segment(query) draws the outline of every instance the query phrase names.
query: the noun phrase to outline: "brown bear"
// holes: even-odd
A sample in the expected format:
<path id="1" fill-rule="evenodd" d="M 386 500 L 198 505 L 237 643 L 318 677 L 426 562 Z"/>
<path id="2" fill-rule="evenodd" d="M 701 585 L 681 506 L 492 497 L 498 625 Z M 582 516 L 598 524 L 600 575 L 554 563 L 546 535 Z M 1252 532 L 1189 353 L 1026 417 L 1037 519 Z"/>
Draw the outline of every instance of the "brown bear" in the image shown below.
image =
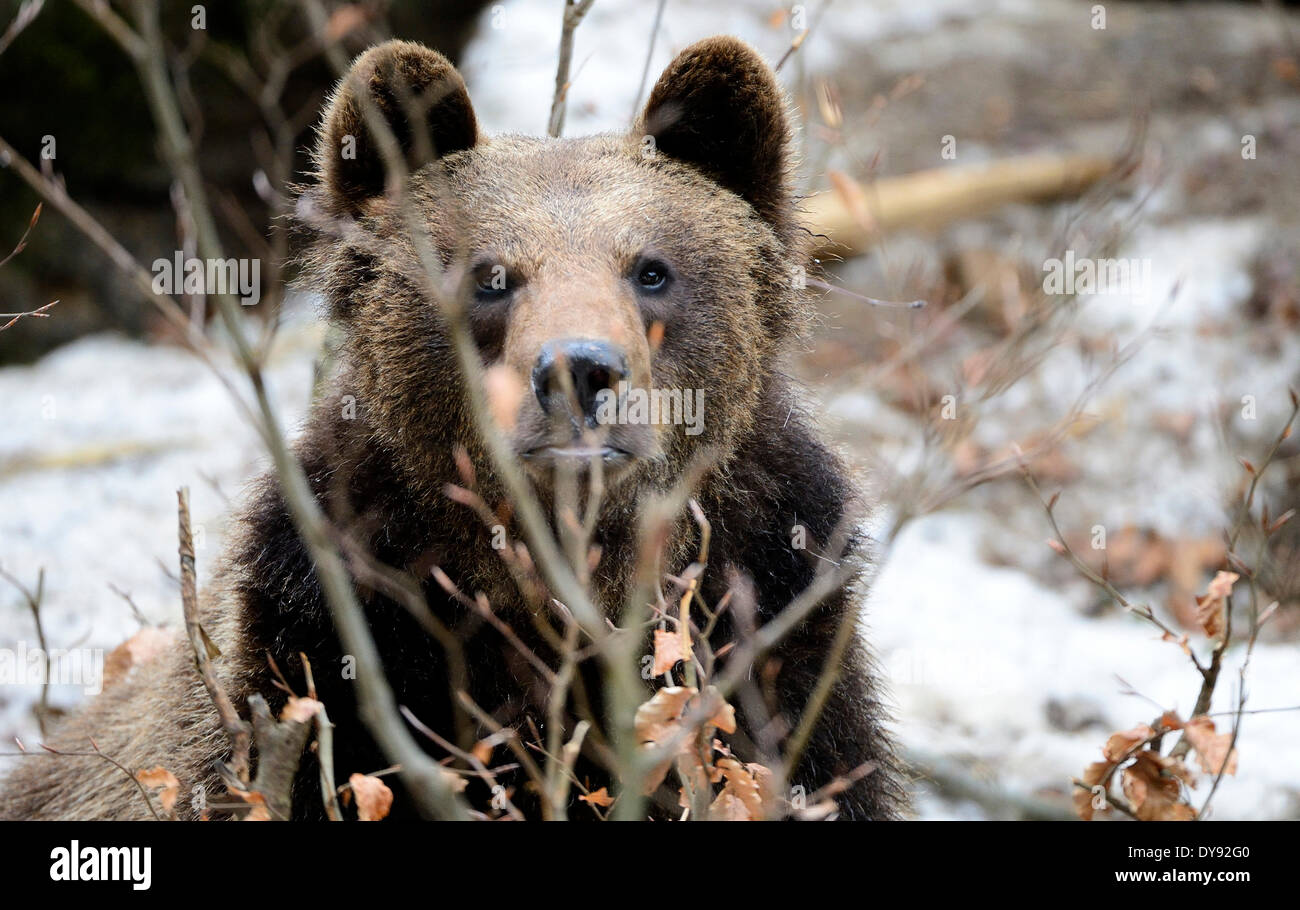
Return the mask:
<path id="1" fill-rule="evenodd" d="M 345 339 L 332 392 L 318 401 L 296 449 L 323 509 L 350 544 L 348 563 L 395 697 L 422 724 L 454 740 L 465 722 L 449 678 L 505 726 L 545 729 L 547 686 L 522 649 L 557 666 L 556 636 L 504 566 L 495 536 L 518 533 L 471 411 L 443 310 L 429 298 L 426 264 L 409 230 L 413 211 L 450 282 L 488 372 L 514 391 L 501 423 L 541 503 L 553 514 L 558 477 L 602 478 L 604 493 L 593 522 L 592 597 L 616 623 L 637 565 L 640 506 L 688 476 L 713 533 L 698 601 L 712 609 L 708 643 L 715 654 L 765 624 L 810 586 L 827 560 L 844 569 L 813 610 L 750 673 L 750 697 L 737 699 L 740 729 L 729 744 L 741 753 L 790 737 L 814 697 L 825 704 L 789 783 L 809 794 L 856 770 L 852 785 L 834 794 L 841 818 L 890 820 L 903 811 L 903 790 L 874 673 L 856 632 L 866 560 L 859 533 L 835 553 L 830 543 L 860 508 L 846 469 L 816 436 L 781 361 L 811 309 L 799 277 L 811 236 L 797 219 L 789 113 L 771 68 L 740 40 L 714 37 L 683 50 L 657 82 L 638 123 L 626 134 L 560 140 L 481 135 L 462 78 L 441 54 L 394 40 L 360 55 L 327 105 L 319 137 L 316 178 L 299 207 L 311 235 L 306 261 Z M 249 500 L 202 604 L 203 625 L 222 653 L 214 664 L 242 712 L 253 693 L 285 703 L 271 666 L 296 684 L 306 654 L 334 725 L 334 767 L 339 781 L 389 764 L 367 731 L 316 573 L 273 477 L 266 477 Z M 231 751 L 186 647 L 138 669 L 54 732 L 55 747 L 85 753 L 88 737 L 125 768 L 166 767 L 182 781 L 178 814 L 191 818 L 222 788 L 214 769 Z M 148 817 L 139 792 L 117 766 L 85 754 L 23 758 L 0 792 L 2 818 Z M 602 417 L 596 412 L 646 388 L 702 394 L 703 416 L 692 424 Z M 700 534 L 684 506 L 661 551 L 664 578 L 679 580 L 696 556 Z M 571 714 L 602 720 L 601 671 L 587 659 L 574 680 Z M 309 750 L 295 779 L 293 817 L 322 818 L 317 761 Z M 466 484 L 468 461 L 479 495 L 502 516 L 496 529 L 449 496 L 448 484 Z M 596 742 L 578 772 L 592 789 L 603 782 Z M 418 616 L 398 590 L 406 583 L 421 593 L 432 618 Z M 393 777 L 395 818 L 416 810 Z M 840 670 L 828 692 L 816 691 L 832 656 Z M 498 623 L 465 602 L 481 593 Z M 431 622 L 451 633 L 454 649 L 427 632 Z M 453 597 L 438 578 L 450 579 L 466 597 Z M 420 737 L 440 760 L 448 753 Z M 472 722 L 469 742 L 486 731 Z"/>

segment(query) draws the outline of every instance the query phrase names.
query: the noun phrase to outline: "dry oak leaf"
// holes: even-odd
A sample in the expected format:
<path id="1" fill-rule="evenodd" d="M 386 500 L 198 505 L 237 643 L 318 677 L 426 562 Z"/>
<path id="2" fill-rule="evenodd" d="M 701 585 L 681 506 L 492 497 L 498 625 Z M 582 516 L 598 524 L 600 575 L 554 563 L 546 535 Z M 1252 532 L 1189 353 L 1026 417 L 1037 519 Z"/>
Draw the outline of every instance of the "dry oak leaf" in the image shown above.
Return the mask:
<path id="1" fill-rule="evenodd" d="M 1171 771 L 1175 760 L 1164 757 L 1150 750 L 1144 750 L 1136 755 L 1136 760 L 1123 771 L 1123 789 L 1140 821 L 1190 821 L 1195 819 L 1195 812 L 1192 807 L 1181 801 L 1181 788 L 1177 777 L 1160 773 L 1167 770 Z"/>
<path id="2" fill-rule="evenodd" d="M 587 794 L 580 795 L 578 799 L 592 806 L 609 807 L 616 801 L 609 794 L 606 787 L 602 787 L 597 790 Z"/>
<path id="3" fill-rule="evenodd" d="M 683 715 L 692 699 L 701 693 L 694 687 L 672 686 L 658 689 L 650 699 L 638 707 L 634 720 L 634 729 L 639 743 L 645 748 L 650 749 L 670 740 L 683 731 Z M 684 776 L 693 779 L 697 773 L 703 771 L 701 759 L 694 747 L 695 735 L 684 735 L 675 755 L 667 756 L 652 768 L 646 777 L 646 793 L 652 792 L 662 782 L 674 760 L 680 757 L 689 767 L 683 768 Z M 734 708 L 725 701 L 714 687 L 709 686 L 702 696 L 713 713 L 696 729 L 707 738 L 711 737 L 714 727 L 733 734 L 736 728 Z"/>
<path id="4" fill-rule="evenodd" d="M 1220 773 L 1235 775 L 1237 770 L 1237 750 L 1231 746 L 1233 736 L 1229 731 L 1218 735 L 1215 731 L 1215 723 L 1211 718 L 1203 715 L 1189 719 L 1185 725 L 1184 734 L 1196 753 L 1199 765 L 1206 773 L 1216 775 Z"/>
<path id="5" fill-rule="evenodd" d="M 1103 755 L 1112 763 L 1119 762 L 1137 745 L 1152 738 L 1155 734 L 1151 727 L 1144 725 L 1140 725 L 1130 730 L 1112 734 L 1107 741 L 1103 748 Z"/>
<path id="6" fill-rule="evenodd" d="M 291 696 L 282 710 L 280 716 L 281 721 L 300 723 L 307 723 L 312 721 L 318 714 L 322 706 L 321 702 L 310 698 Z"/>
<path id="7" fill-rule="evenodd" d="M 485 765 L 491 760 L 494 748 L 493 744 L 487 740 L 479 740 L 473 746 L 471 752 L 476 759 L 481 763 Z"/>
<path id="8" fill-rule="evenodd" d="M 358 821 L 374 821 L 381 820 L 389 814 L 393 801 L 393 793 L 381 779 L 354 772 L 348 780 L 356 802 Z"/>
<path id="9" fill-rule="evenodd" d="M 164 811 L 169 813 L 173 811 L 179 792 L 180 784 L 175 776 L 160 765 L 150 769 L 137 771 L 135 775 L 136 780 L 146 788 L 152 790 L 160 790 L 159 799 Z"/>
<path id="10" fill-rule="evenodd" d="M 658 676 L 668 672 L 676 663 L 684 658 L 681 635 L 677 632 L 656 629 L 654 633 L 654 657 L 652 671 L 652 676 Z"/>
<path id="11" fill-rule="evenodd" d="M 669 737 L 680 725 L 681 714 L 687 702 L 699 691 L 693 687 L 674 686 L 658 688 L 649 700 L 638 707 L 634 720 L 634 728 L 639 742 L 643 744 L 658 743 Z"/>
<path id="12" fill-rule="evenodd" d="M 734 707 L 725 701 L 715 688 L 711 686 L 704 691 L 704 697 L 715 699 L 718 707 L 707 723 L 728 734 L 734 734 L 737 728 Z"/>
<path id="13" fill-rule="evenodd" d="M 271 821 L 272 819 L 263 794 L 257 791 L 248 791 L 232 789 L 228 792 L 250 804 L 254 807 L 243 817 L 242 821 Z"/>
<path id="14" fill-rule="evenodd" d="M 638 707 L 634 720 L 634 729 L 639 743 L 646 748 L 652 748 L 674 736 L 681 727 L 681 715 L 686 704 L 698 691 L 692 687 L 675 686 L 659 688 L 650 699 Z M 653 792 L 663 780 L 672 764 L 673 756 L 668 756 L 652 768 L 647 775 L 645 787 L 647 793 Z M 683 742 L 682 751 L 689 751 L 689 742 Z"/>
<path id="15" fill-rule="evenodd" d="M 1180 538 L 1172 542 L 1171 557 L 1167 577 L 1169 582 L 1166 604 L 1170 612 L 1186 627 L 1194 628 L 1199 625 L 1195 616 L 1195 598 L 1204 571 L 1222 564 L 1227 555 L 1226 546 L 1222 540 L 1214 537 L 1202 538 Z"/>
<path id="16" fill-rule="evenodd" d="M 1162 728 L 1166 730 L 1173 731 L 1181 730 L 1184 725 L 1176 712 L 1170 711 L 1165 711 L 1162 715 L 1157 723 Z"/>
<path id="17" fill-rule="evenodd" d="M 731 758 L 723 758 L 716 763 L 725 779 L 724 787 L 709 807 L 710 820 L 735 821 L 754 821 L 764 818 L 764 799 L 765 782 L 770 781 L 770 770 L 760 764 L 743 764 Z"/>
<path id="18" fill-rule="evenodd" d="M 1083 821 L 1091 821 L 1095 811 L 1106 811 L 1110 808 L 1108 803 L 1104 804 L 1102 808 L 1098 809 L 1093 806 L 1096 796 L 1092 788 L 1100 785 L 1102 780 L 1109 774 L 1113 766 L 1113 762 L 1096 762 L 1091 764 L 1086 768 L 1080 781 L 1087 785 L 1088 789 L 1075 787 L 1072 795 L 1075 812 Z"/>
<path id="19" fill-rule="evenodd" d="M 1239 579 L 1239 575 L 1231 572 L 1219 571 L 1207 587 L 1207 594 L 1196 597 L 1196 622 L 1210 639 L 1217 638 L 1225 631 L 1225 611 L 1226 599 L 1231 593 L 1233 584 Z"/>
<path id="20" fill-rule="evenodd" d="M 111 651 L 104 660 L 102 683 L 104 687 L 110 686 L 130 675 L 132 669 L 151 661 L 169 650 L 177 640 L 176 635 L 169 630 L 157 627 L 146 626 Z"/>
<path id="21" fill-rule="evenodd" d="M 1170 757 L 1162 757 L 1161 761 L 1166 772 L 1182 781 L 1188 787 L 1194 789 L 1197 785 L 1197 775 L 1192 769 L 1188 768 L 1181 759 Z"/>

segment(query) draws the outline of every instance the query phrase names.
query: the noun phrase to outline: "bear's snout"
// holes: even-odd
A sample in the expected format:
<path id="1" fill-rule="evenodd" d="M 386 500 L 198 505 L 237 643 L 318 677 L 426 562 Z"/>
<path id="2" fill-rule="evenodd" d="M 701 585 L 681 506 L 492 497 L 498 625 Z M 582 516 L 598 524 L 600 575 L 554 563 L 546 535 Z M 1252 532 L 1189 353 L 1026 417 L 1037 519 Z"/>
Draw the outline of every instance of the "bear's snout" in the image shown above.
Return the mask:
<path id="1" fill-rule="evenodd" d="M 628 354 L 618 343 L 603 339 L 564 337 L 543 343 L 529 376 L 535 400 L 533 420 L 525 422 L 524 431 L 516 437 L 517 449 L 540 481 L 549 482 L 550 468 L 561 461 L 578 467 L 597 459 L 603 463 L 609 481 L 621 476 L 636 460 L 654 455 L 656 449 L 652 427 L 619 424 L 619 403 L 627 397 L 633 372 Z"/>
<path id="2" fill-rule="evenodd" d="M 617 395 L 619 384 L 628 376 L 628 362 L 626 354 L 621 348 L 609 342 L 583 339 L 566 339 L 547 343 L 543 347 L 531 372 L 532 388 L 543 411 L 548 418 L 555 419 L 566 415 L 589 428 L 597 427 L 599 406 L 612 395 Z"/>

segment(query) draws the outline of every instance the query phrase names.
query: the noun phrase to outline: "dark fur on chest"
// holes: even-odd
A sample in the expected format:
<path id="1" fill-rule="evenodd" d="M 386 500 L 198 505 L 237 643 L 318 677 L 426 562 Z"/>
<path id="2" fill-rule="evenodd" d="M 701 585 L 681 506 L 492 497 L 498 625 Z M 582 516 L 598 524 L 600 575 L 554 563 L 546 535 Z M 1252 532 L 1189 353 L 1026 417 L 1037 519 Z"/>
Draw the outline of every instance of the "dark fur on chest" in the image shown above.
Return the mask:
<path id="1" fill-rule="evenodd" d="M 357 587 L 397 702 L 438 733 L 455 742 L 458 728 L 451 690 L 459 684 L 502 725 L 515 726 L 527 740 L 533 725 L 544 732 L 547 685 L 513 645 L 484 618 L 449 596 L 429 575 L 437 565 L 472 598 L 475 580 L 506 575 L 486 531 L 467 508 L 450 502 L 431 506 L 409 488 L 390 456 L 359 441 L 361 426 L 332 420 L 309 433 L 301 450 L 317 494 L 339 527 L 368 549 L 375 562 L 393 568 L 418 585 L 430 612 L 454 635 L 463 653 L 463 679 L 450 674 L 447 653 L 402 603 L 362 577 Z M 741 457 L 728 466 L 724 482 L 706 483 L 697 496 L 713 527 L 712 562 L 701 589 L 706 603 L 717 604 L 738 576 L 751 582 L 759 626 L 770 619 L 813 580 L 820 546 L 828 544 L 852 496 L 837 461 L 806 432 L 799 414 L 773 400 Z M 310 659 L 317 691 L 336 727 L 334 761 L 337 780 L 382 769 L 387 764 L 359 717 L 352 680 L 309 559 L 274 485 L 266 485 L 247 512 L 244 540 L 234 557 L 250 651 L 265 651 L 295 687 L 303 679 L 300 654 Z M 788 711 L 792 725 L 800 712 L 799 697 L 811 690 L 844 610 L 856 608 L 843 597 L 832 597 L 815 611 L 776 653 L 777 712 Z M 828 782 L 818 777 L 851 771 L 848 760 L 887 757 L 889 747 L 877 725 L 878 704 L 869 693 L 851 706 L 859 715 L 827 716 L 822 739 L 837 739 L 833 754 L 822 754 L 816 740 L 801 766 L 811 790 Z M 560 660 L 527 620 L 522 598 L 497 585 L 493 608 L 534 653 L 555 668 Z M 314 754 L 304 758 L 295 793 L 295 816 L 323 818 Z M 595 659 L 582 664 L 578 689 L 584 710 L 602 717 L 601 682 Z M 846 815 L 876 815 L 895 800 L 890 784 L 865 789 Z M 615 521 L 598 529 L 607 552 L 623 553 L 630 529 Z M 737 622 L 725 612 L 710 641 L 715 650 L 737 637 Z M 578 769 L 593 788 L 609 783 L 598 763 L 584 760 Z M 414 810 L 393 778 L 397 798 L 392 817 L 410 817 Z M 259 686 L 274 706 L 285 698 L 268 673 Z M 805 527 L 810 549 L 800 550 L 790 545 L 796 524 Z M 475 780 L 465 795 L 482 806 L 487 803 L 486 787 Z M 448 753 L 426 740 L 429 753 L 444 759 Z M 515 801 L 524 806 L 528 798 L 521 785 Z M 859 662 L 850 660 L 849 677 L 858 676 Z M 488 731 L 473 723 L 475 739 Z M 863 740 L 844 744 L 845 735 Z"/>

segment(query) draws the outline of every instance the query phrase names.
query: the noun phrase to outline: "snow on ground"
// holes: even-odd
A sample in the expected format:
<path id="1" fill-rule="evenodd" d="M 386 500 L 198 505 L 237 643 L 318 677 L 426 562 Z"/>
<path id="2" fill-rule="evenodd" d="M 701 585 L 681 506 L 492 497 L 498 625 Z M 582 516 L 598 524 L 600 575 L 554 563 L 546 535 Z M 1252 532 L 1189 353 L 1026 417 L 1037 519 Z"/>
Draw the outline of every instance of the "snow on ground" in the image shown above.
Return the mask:
<path id="1" fill-rule="evenodd" d="M 1101 757 L 1100 749 L 1109 733 L 1145 723 L 1158 712 L 1141 698 L 1122 694 L 1116 675 L 1158 705 L 1189 715 L 1199 682 L 1183 653 L 1139 619 L 1118 613 L 1099 618 L 1087 616 L 1078 608 L 1092 596 L 1086 582 L 1052 589 L 1020 568 L 989 565 L 979 543 L 1007 531 L 996 518 L 986 514 L 952 512 L 923 517 L 900 534 L 874 586 L 868 608 L 870 636 L 894 694 L 900 739 L 909 749 L 958 757 L 978 777 L 1017 793 L 1066 792 L 1064 783 Z M 1240 736 L 1242 763 L 1237 778 L 1225 777 L 1214 799 L 1218 818 L 1293 818 L 1300 814 L 1296 720 L 1293 712 L 1246 716 Z M 1296 705 L 1300 658 L 1293 642 L 1257 645 L 1248 677 L 1251 707 Z M 1235 707 L 1233 687 L 1245 651 L 1237 646 L 1229 651 L 1223 680 L 1211 711 L 1228 711 Z M 1049 722 L 1049 703 L 1054 701 L 1093 721 L 1077 732 L 1062 731 Z M 972 808 L 935 802 L 929 811 L 939 817 L 961 817 Z M 1041 534 L 1015 541 L 1024 550 L 1044 549 Z M 1204 785 L 1192 798 L 1196 806 L 1206 793 Z"/>
<path id="2" fill-rule="evenodd" d="M 1065 794 L 1065 782 L 1096 760 L 1109 733 L 1149 722 L 1157 705 L 1188 716 L 1201 681 L 1182 652 L 1143 621 L 1118 611 L 1089 615 L 1100 595 L 1086 580 L 1049 584 L 1044 577 L 1062 578 L 1058 558 L 1043 543 L 1052 533 L 1042 509 L 1017 478 L 1003 486 L 978 490 L 946 511 L 918 518 L 890 546 L 869 599 L 867 637 L 881 659 L 896 702 L 900 740 L 908 750 L 954 758 L 975 777 L 1019 794 Z M 1167 538 L 1217 538 L 1231 522 L 1227 494 L 1243 477 L 1238 455 L 1266 451 L 1290 408 L 1285 389 L 1296 382 L 1300 340 L 1294 333 L 1271 339 L 1277 349 L 1260 351 L 1259 329 L 1239 317 L 1252 286 L 1245 271 L 1266 229 L 1260 221 L 1240 219 L 1143 227 L 1115 256 L 1152 262 L 1151 283 L 1140 296 L 1106 293 L 1082 299 L 1073 329 L 1084 335 L 1140 342 L 1138 353 L 1098 388 L 1085 411 L 1097 424 L 1064 450 L 1081 471 L 1064 489 L 1057 511 L 1065 527 L 1150 528 Z M 1295 712 L 1247 715 L 1240 734 L 1242 771 L 1224 779 L 1214 799 L 1218 818 L 1300 818 L 1300 720 Z M 980 422 L 979 435 L 993 448 L 1065 413 L 1097 372 L 1074 345 L 1060 345 Z M 920 457 L 920 428 L 882 402 L 873 390 L 847 382 L 825 391 L 828 419 L 848 446 L 868 432 L 891 439 L 894 461 L 914 465 Z M 1250 709 L 1300 706 L 1300 651 L 1292 639 L 1257 644 L 1247 679 Z M 1235 707 L 1237 671 L 1246 654 L 1242 643 L 1230 647 L 1211 711 L 1226 712 Z M 925 817 L 984 818 L 981 808 L 922 793 L 916 805 Z M 1192 415 L 1186 439 L 1153 429 L 1160 414 Z M 1242 395 L 1256 398 L 1255 418 L 1241 419 Z M 1060 729 L 1064 707 L 1083 729 Z M 1225 440 L 1218 415 L 1228 413 L 1232 440 Z M 1119 677 L 1144 697 L 1125 695 Z M 1191 796 L 1199 807 L 1207 786 Z"/>
<path id="3" fill-rule="evenodd" d="M 1165 708 L 1189 711 L 1197 682 L 1185 657 L 1136 619 L 1114 610 L 1095 615 L 1096 591 L 1059 573 L 1042 511 L 1019 485 L 988 488 L 907 526 L 888 550 L 869 600 L 869 635 L 893 691 L 900 740 L 907 750 L 947 756 L 975 776 L 1021 794 L 1065 794 L 1068 779 L 1096 759 L 1107 734 L 1151 719 L 1154 706 L 1120 691 L 1117 675 Z M 261 447 L 208 369 L 181 351 L 98 335 L 56 351 L 34 366 L 0 369 L 0 564 L 32 585 L 38 566 L 47 569 L 45 621 L 52 645 L 110 649 L 137 626 L 111 584 L 130 593 L 150 621 L 180 617 L 175 582 L 175 488 L 189 485 L 200 535 L 199 580 L 219 551 L 228 504 L 264 464 Z M 1261 343 L 1240 320 L 1250 260 L 1272 230 L 1267 218 L 1185 218 L 1176 189 L 1152 197 L 1151 214 L 1116 255 L 1152 261 L 1152 282 L 1143 301 L 1107 293 L 1082 300 L 1074 331 L 1092 338 L 1143 339 L 1140 352 L 1101 387 L 1088 407 L 1099 425 L 1068 449 L 1081 470 L 1059 507 L 1082 523 L 1135 524 L 1169 535 L 1218 533 L 1244 446 L 1257 451 L 1275 430 L 1300 358 L 1295 333 Z M 991 54 L 1042 55 L 1017 27 L 1024 22 L 1061 22 L 1089 11 L 1078 2 L 836 1 L 834 25 L 815 32 L 783 77 L 802 70 L 836 72 L 847 86 L 866 50 L 873 64 L 895 75 L 940 60 Z M 511 0 L 489 9 L 462 66 L 480 119 L 487 131 L 542 133 L 549 108 L 559 27 L 553 4 Z M 599 2 L 577 34 L 567 134 L 624 129 L 631 118 L 656 4 Z M 1293 818 L 1300 814 L 1300 721 L 1295 713 L 1249 715 L 1242 730 L 1240 775 L 1225 779 L 1216 798 L 1217 818 Z M 742 36 L 775 60 L 794 34 L 789 22 L 774 24 L 775 3 L 743 0 L 711 4 L 670 3 L 649 69 L 650 84 L 675 52 L 694 40 L 724 31 Z M 1063 413 L 1097 369 L 1073 346 L 1061 346 L 994 408 L 979 430 L 991 448 Z M 867 449 L 903 466 L 918 458 L 918 425 L 867 387 L 831 380 L 820 390 L 827 424 L 866 462 Z M 303 305 L 283 328 L 267 380 L 285 424 L 293 427 L 305 411 L 322 330 Z M 1300 705 L 1300 652 L 1292 640 L 1261 642 L 1248 675 L 1251 708 Z M 1208 416 L 1239 407 L 1242 395 L 1257 396 L 1258 420 L 1233 422 L 1231 442 L 1219 435 L 1217 420 L 1196 419 L 1185 442 L 1151 429 L 1160 414 Z M 0 737 L 35 738 L 35 687 L 0 686 Z M 31 622 L 18 597 L 0 589 L 0 648 L 35 642 Z M 986 809 L 918 789 L 920 817 L 985 818 Z M 1185 142 L 1235 147 L 1238 131 L 1212 120 L 1182 134 Z M 1233 647 L 1213 709 L 1228 709 L 1242 648 Z M 1256 23 L 1223 39 L 1253 47 L 1259 23 L 1233 11 L 1234 21 Z M 1116 28 L 1131 27 L 1134 8 L 1114 6 Z M 1078 130 L 1121 134 L 1125 124 L 1083 124 Z M 55 690 L 56 703 L 73 704 L 79 691 Z M 997 153 L 972 142 L 975 156 Z"/>
<path id="4" fill-rule="evenodd" d="M 34 366 L 0 369 L 0 566 L 34 589 L 38 569 L 45 568 L 44 626 L 50 647 L 111 649 L 139 628 L 128 605 L 109 585 L 129 594 L 149 621 L 179 622 L 176 544 L 176 489 L 189 486 L 200 584 L 220 551 L 228 497 L 236 498 L 265 462 L 260 442 L 236 409 L 226 388 L 204 364 L 180 349 L 144 344 L 112 335 L 90 336 L 53 352 Z M 285 426 L 294 427 L 305 412 L 312 381 L 312 366 L 323 332 L 302 307 L 283 329 L 266 371 L 267 385 Z M 40 692 L 36 685 L 0 686 L 0 734 L 7 743 L 17 733 L 34 742 L 35 725 L 29 709 Z M 0 597 L 0 647 L 36 647 L 35 627 L 25 606 L 6 583 Z M 54 705 L 71 705 L 83 696 L 80 688 L 56 685 L 50 692 Z M 227 363 L 227 376 L 239 372 Z"/>
<path id="5" fill-rule="evenodd" d="M 482 36 L 468 47 L 461 68 L 484 129 L 492 133 L 545 134 L 551 104 L 560 27 L 559 17 L 552 5 L 531 0 L 511 0 L 491 6 L 481 19 Z M 631 121 L 646 59 L 646 44 L 654 23 L 656 2 L 595 3 L 575 35 L 565 133 L 573 135 L 626 129 Z M 901 35 L 923 35 L 942 23 L 972 21 L 999 11 L 1013 15 L 1034 4 L 1001 0 L 841 0 L 832 5 L 833 23 L 816 29 L 817 39 L 806 43 L 798 65 L 818 73 L 840 65 L 868 44 Z M 748 40 L 772 61 L 780 59 L 799 30 L 785 5 L 767 0 L 729 0 L 711 3 L 669 2 L 660 25 L 641 103 L 666 65 L 689 43 L 719 34 L 732 34 Z M 789 5 L 804 12 L 800 21 L 812 25 L 818 14 L 819 3 Z M 1060 8 L 1063 0 L 1048 0 L 1040 5 Z"/>

